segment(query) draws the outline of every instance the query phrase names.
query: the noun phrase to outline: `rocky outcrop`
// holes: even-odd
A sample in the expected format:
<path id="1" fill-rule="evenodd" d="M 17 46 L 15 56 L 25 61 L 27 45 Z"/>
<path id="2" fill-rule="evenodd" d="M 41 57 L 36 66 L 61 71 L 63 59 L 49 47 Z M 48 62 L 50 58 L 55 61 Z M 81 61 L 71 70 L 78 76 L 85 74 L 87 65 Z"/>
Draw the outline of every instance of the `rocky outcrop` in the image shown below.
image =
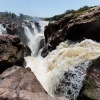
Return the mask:
<path id="1" fill-rule="evenodd" d="M 44 36 L 45 34 L 45 42 L 47 43 L 49 38 L 52 34 L 56 34 L 54 33 L 66 26 L 67 23 L 73 18 L 73 14 L 69 14 L 67 15 L 63 18 L 58 21 L 54 22 L 55 23 L 50 23 L 49 25 L 45 27 Z"/>
<path id="2" fill-rule="evenodd" d="M 0 75 L 0 100 L 69 100 L 62 97 L 60 98 L 53 98 L 49 96 L 38 81 L 35 76 L 31 71 L 31 70 L 27 68 L 23 68 L 18 66 L 14 66 L 8 69 Z"/>
<path id="3" fill-rule="evenodd" d="M 16 21 L 11 20 L 9 21 L 2 21 L 2 26 L 3 24 L 4 28 L 6 28 L 8 34 L 13 35 L 15 35 L 18 31 L 21 26 L 22 28 L 22 22 L 20 20 L 16 20 Z"/>
<path id="4" fill-rule="evenodd" d="M 0 73 L 1 73 L 6 69 L 13 66 L 14 65 L 24 66 L 24 56 L 31 55 L 31 51 L 30 50 L 26 45 L 22 44 L 18 36 L 4 35 L 0 35 Z"/>
<path id="5" fill-rule="evenodd" d="M 85 98 L 87 97 L 88 99 L 86 100 L 100 100 L 100 57 L 97 59 L 92 61 L 92 62 L 87 72 L 86 80 L 85 81 L 82 89 L 78 100 L 85 100 L 82 98 L 86 97 Z"/>
<path id="6" fill-rule="evenodd" d="M 20 37 L 21 41 L 25 44 L 27 44 L 27 43 L 29 40 L 25 34 L 24 31 L 23 23 L 29 27 L 33 27 L 32 26 L 28 26 L 31 24 L 26 24 L 25 22 L 20 20 L 16 20 L 4 21 L 2 20 L 1 24 L 3 25 L 4 29 L 1 33 L 4 34 L 17 35 Z"/>
<path id="7" fill-rule="evenodd" d="M 74 15 L 74 18 L 73 15 L 67 15 L 62 19 L 57 22 L 50 24 L 47 26 L 44 33 L 46 41 L 46 44 L 42 52 L 42 56 L 46 56 L 50 50 L 51 51 L 54 50 L 59 43 L 65 41 L 67 39 L 75 41 L 84 39 L 85 38 L 91 39 L 95 40 L 100 41 L 100 7 L 96 7 L 92 8 L 88 10 L 77 16 Z"/>

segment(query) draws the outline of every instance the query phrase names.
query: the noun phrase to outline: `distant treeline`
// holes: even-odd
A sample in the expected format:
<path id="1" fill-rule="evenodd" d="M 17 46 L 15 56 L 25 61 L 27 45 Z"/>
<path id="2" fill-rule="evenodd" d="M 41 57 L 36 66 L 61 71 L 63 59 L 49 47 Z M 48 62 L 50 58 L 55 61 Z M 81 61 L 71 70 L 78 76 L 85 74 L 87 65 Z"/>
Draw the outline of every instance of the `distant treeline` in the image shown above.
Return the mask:
<path id="1" fill-rule="evenodd" d="M 56 15 L 54 16 L 49 18 L 45 18 L 45 20 L 54 21 L 55 19 L 55 21 L 60 19 L 64 17 L 66 15 L 72 13 L 76 16 L 83 12 L 84 11 L 88 10 L 89 9 L 93 7 L 83 6 L 85 7 L 80 8 L 77 10 L 68 10 L 63 13 L 64 14 Z"/>
<path id="2" fill-rule="evenodd" d="M 10 12 L 8 12 L 6 11 L 6 12 L 0 12 L 0 20 L 33 20 L 35 18 L 28 15 L 25 15 L 21 13 L 19 14 L 19 16 L 15 14 Z M 56 21 L 62 18 L 66 15 L 68 14 L 73 13 L 75 16 L 77 16 L 80 14 L 84 11 L 88 10 L 89 8 L 92 8 L 92 7 L 84 6 L 84 7 L 80 8 L 78 10 L 67 10 L 63 14 L 60 14 L 60 15 L 55 15 L 56 16 L 50 17 L 50 18 L 39 18 L 39 19 L 42 19 L 42 20 L 54 21 L 54 20 Z M 38 17 L 37 18 L 38 18 Z M 36 18 L 35 19 L 36 19 Z"/>
<path id="3" fill-rule="evenodd" d="M 0 20 L 32 20 L 33 18 L 33 17 L 26 15 L 25 15 L 21 13 L 20 12 L 19 16 L 13 13 L 9 12 L 5 11 L 7 12 L 0 12 Z"/>

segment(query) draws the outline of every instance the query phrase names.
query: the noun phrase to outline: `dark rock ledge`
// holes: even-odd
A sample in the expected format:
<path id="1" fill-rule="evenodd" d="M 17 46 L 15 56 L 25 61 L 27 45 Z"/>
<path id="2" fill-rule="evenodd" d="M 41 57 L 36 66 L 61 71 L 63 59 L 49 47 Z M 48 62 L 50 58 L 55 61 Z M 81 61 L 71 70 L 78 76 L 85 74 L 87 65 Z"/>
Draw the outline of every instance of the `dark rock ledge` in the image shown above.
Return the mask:
<path id="1" fill-rule="evenodd" d="M 28 47 L 21 42 L 18 36 L 6 35 L 0 35 L 0 73 L 1 73 L 8 68 L 14 66 L 12 65 L 16 65 L 24 67 L 25 62 L 24 61 L 24 57 L 28 55 L 31 55 L 31 51 L 30 51 L 29 47 Z"/>
<path id="2" fill-rule="evenodd" d="M 57 48 L 55 47 L 60 44 L 59 43 L 64 41 L 68 39 L 74 41 L 78 41 L 82 40 L 86 38 L 91 39 L 98 41 L 100 41 L 100 6 L 97 7 L 95 7 L 88 10 L 84 12 L 77 16 L 72 15 L 74 14 L 69 14 L 65 16 L 65 17 L 54 23 L 49 24 L 45 29 L 45 32 L 44 32 L 46 44 L 44 47 L 43 51 L 42 52 L 42 56 L 44 57 L 51 51 Z"/>

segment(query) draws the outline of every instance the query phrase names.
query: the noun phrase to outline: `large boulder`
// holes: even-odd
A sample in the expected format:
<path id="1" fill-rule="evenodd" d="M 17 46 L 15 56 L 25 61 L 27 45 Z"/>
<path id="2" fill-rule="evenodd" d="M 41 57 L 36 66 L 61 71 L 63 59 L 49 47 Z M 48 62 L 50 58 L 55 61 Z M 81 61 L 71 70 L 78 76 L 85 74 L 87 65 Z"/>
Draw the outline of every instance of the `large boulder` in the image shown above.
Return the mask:
<path id="1" fill-rule="evenodd" d="M 48 53 L 48 52 L 53 50 L 57 48 L 55 47 L 60 44 L 58 43 L 65 41 L 67 39 L 75 41 L 84 39 L 85 38 L 91 39 L 95 40 L 100 41 L 100 6 L 96 7 L 95 7 L 88 10 L 77 16 L 74 15 L 74 18 L 73 15 L 67 15 L 62 19 L 57 22 L 50 24 L 47 26 L 44 33 L 46 41 L 46 44 L 42 52 L 42 56 L 46 56 Z"/>
<path id="2" fill-rule="evenodd" d="M 79 95 L 78 100 L 85 100 L 85 99 L 82 98 L 89 98 L 87 99 L 86 100 L 100 100 L 100 57 L 97 59 L 92 61 L 92 62 L 88 70 L 87 71 L 87 75 L 85 80 L 84 83 L 83 87 L 80 93 L 80 97 Z"/>
<path id="3" fill-rule="evenodd" d="M 69 100 L 67 99 L 62 97 L 60 98 L 53 98 L 49 96 L 38 81 L 34 74 L 32 73 L 30 69 L 26 68 L 23 68 L 18 66 L 14 66 L 8 69 L 0 75 L 0 100 Z"/>
<path id="4" fill-rule="evenodd" d="M 14 65 L 24 66 L 24 56 L 29 55 L 31 55 L 31 51 L 30 50 L 27 46 L 21 43 L 19 37 L 18 36 L 4 35 L 0 35 L 0 73 L 1 73 L 6 69 L 13 66 Z"/>
<path id="5" fill-rule="evenodd" d="M 13 35 L 15 35 L 19 30 L 22 26 L 22 21 L 18 20 L 14 21 L 15 20 L 9 20 L 11 21 L 5 20 L 7 21 L 2 21 L 2 25 L 3 23 L 4 28 L 6 28 L 8 34 Z"/>
<path id="6" fill-rule="evenodd" d="M 29 40 L 25 34 L 24 31 L 25 31 L 23 25 L 24 22 L 19 20 L 13 21 L 14 20 L 7 21 L 9 20 L 5 21 L 2 20 L 1 25 L 2 30 L 1 33 L 4 34 L 17 35 L 20 37 L 21 41 L 25 44 L 27 44 Z M 29 26 L 30 24 L 26 26 L 31 27 L 33 26 Z"/>
<path id="7" fill-rule="evenodd" d="M 63 16 L 65 17 L 60 19 L 60 20 L 53 23 L 49 23 L 49 25 L 45 27 L 44 36 L 45 34 L 45 42 L 47 43 L 49 38 L 52 34 L 56 34 L 54 33 L 66 26 L 67 23 L 73 18 L 73 14 L 69 14 L 65 16 Z"/>

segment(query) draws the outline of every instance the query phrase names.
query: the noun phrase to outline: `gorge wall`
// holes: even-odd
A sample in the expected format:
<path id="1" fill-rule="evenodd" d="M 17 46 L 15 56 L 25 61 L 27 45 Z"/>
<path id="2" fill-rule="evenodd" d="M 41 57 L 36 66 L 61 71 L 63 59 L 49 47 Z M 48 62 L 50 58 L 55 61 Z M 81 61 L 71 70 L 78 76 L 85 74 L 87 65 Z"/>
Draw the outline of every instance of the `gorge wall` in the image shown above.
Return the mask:
<path id="1" fill-rule="evenodd" d="M 65 17 L 56 22 L 52 23 L 47 26 L 46 27 L 44 32 L 45 40 L 46 44 L 43 50 L 41 55 L 44 57 L 51 51 L 55 49 L 56 49 L 56 47 L 59 43 L 64 41 L 68 39 L 73 41 L 77 41 L 82 40 L 86 38 L 88 39 L 92 39 L 98 41 L 100 41 L 100 7 L 98 6 L 99 7 L 95 7 L 83 12 L 83 13 L 78 14 L 80 15 L 70 14 L 66 15 Z"/>
<path id="2" fill-rule="evenodd" d="M 3 27 L 0 23 L 0 30 L 2 27 L 6 28 L 2 31 L 0 31 L 0 74 L 0 88 L 0 100 L 6 99 L 13 100 L 45 100 L 83 100 L 100 100 L 100 63 L 100 43 L 97 41 L 100 41 L 100 8 L 99 6 L 90 9 L 79 14 L 69 14 L 64 17 L 58 21 L 53 23 L 49 23 L 49 25 L 45 27 L 45 32 L 41 29 L 49 22 L 41 22 L 37 23 L 30 21 L 21 22 L 16 24 L 12 22 L 8 22 L 3 25 Z M 44 37 L 45 35 L 45 44 L 44 41 Z M 41 48 L 44 46 L 43 51 Z M 43 32 L 45 33 L 43 37 Z M 32 50 L 32 55 L 30 54 Z M 66 97 L 67 98 L 63 98 L 63 96 Z M 41 53 L 42 50 L 42 55 Z"/>

